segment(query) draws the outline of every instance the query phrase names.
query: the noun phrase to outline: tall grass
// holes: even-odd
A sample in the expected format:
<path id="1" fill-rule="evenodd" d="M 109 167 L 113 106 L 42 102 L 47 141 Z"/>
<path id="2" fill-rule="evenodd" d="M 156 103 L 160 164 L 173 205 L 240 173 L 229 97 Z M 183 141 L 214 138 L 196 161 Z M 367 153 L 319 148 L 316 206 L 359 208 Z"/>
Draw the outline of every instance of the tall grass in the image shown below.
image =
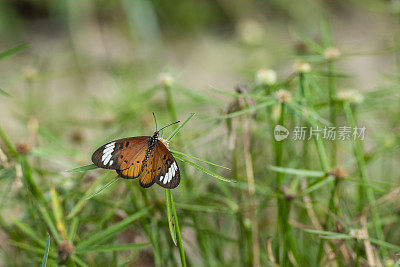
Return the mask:
<path id="1" fill-rule="evenodd" d="M 157 76 L 151 71 L 152 87 L 146 90 L 140 81 L 143 77 L 132 75 L 131 66 L 109 62 L 108 71 L 113 90 L 107 96 L 87 94 L 75 104 L 61 102 L 55 107 L 46 102 L 45 89 L 37 91 L 45 74 L 39 73 L 25 78 L 30 95 L 28 108 L 25 97 L 14 93 L 8 88 L 0 88 L 0 102 L 15 104 L 22 111 L 9 119 L 22 126 L 27 141 L 17 140 L 11 127 L 6 127 L 2 117 L 0 123 L 0 208 L 1 242 L 1 263 L 8 266 L 42 265 L 95 266 L 385 266 L 400 265 L 397 254 L 400 250 L 398 203 L 397 195 L 399 190 L 397 169 L 391 161 L 399 157 L 398 119 L 398 74 L 387 76 L 384 84 L 364 93 L 344 89 L 352 81 L 352 72 L 341 65 L 343 60 L 352 61 L 359 51 L 344 52 L 337 48 L 328 23 L 323 21 L 320 32 L 321 42 L 303 36 L 297 38 L 307 49 L 307 53 L 293 56 L 285 67 L 297 62 L 296 68 L 286 75 L 279 72 L 280 79 L 257 80 L 232 88 L 207 88 L 199 92 L 180 84 L 179 79 L 168 74 Z M 141 188 L 137 182 L 118 178 L 112 170 L 100 170 L 88 161 L 94 149 L 108 141 L 127 136 L 151 135 L 154 129 L 151 111 L 156 112 L 159 125 L 182 120 L 163 133 L 181 170 L 181 185 L 172 191 L 155 185 L 148 189 Z M 139 0 L 134 9 L 123 0 L 124 12 L 130 19 L 126 26 L 134 39 L 143 34 L 145 39 L 154 40 L 154 46 L 162 45 L 155 19 L 158 7 Z M 346 140 L 329 140 L 322 137 L 325 128 L 347 126 L 353 129 L 366 125 L 365 140 L 350 135 Z M 77 29 L 70 28 L 74 59 L 83 73 L 86 67 L 84 54 L 77 50 Z M 0 59 L 11 60 L 29 46 L 24 44 L 0 53 Z M 285 126 L 290 132 L 289 138 L 279 141 L 275 139 L 274 125 Z M 76 27 L 79 16 L 70 10 L 65 27 Z M 295 126 L 307 128 L 304 140 L 294 140 Z M 398 56 L 398 47 L 391 47 L 380 52 L 387 56 Z M 150 16 L 131 19 L 141 8 Z M 319 138 L 310 135 L 310 127 L 320 130 Z M 153 64 L 151 55 L 146 55 L 147 67 Z M 374 129 L 377 117 L 380 125 L 389 128 Z M 141 22 L 151 23 L 151 33 Z M 65 8 L 54 4 L 52 12 Z M 362 55 L 373 56 L 376 50 Z M 255 46 L 254 51 L 267 48 Z"/>

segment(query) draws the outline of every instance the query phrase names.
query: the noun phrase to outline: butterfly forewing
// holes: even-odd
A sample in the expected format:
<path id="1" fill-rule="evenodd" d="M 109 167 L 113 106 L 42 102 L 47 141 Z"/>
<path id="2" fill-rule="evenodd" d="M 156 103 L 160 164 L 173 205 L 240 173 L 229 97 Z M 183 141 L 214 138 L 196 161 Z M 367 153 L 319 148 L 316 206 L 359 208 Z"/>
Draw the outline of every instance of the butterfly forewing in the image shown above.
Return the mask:
<path id="1" fill-rule="evenodd" d="M 114 169 L 118 171 L 124 171 L 123 176 L 125 178 L 135 178 L 139 176 L 142 168 L 142 163 L 147 151 L 150 137 L 146 136 L 141 136 L 139 137 L 135 137 L 127 138 L 116 140 L 102 146 L 96 150 L 92 156 L 92 160 L 95 165 L 102 168 L 109 169 Z M 127 169 L 130 172 L 125 172 Z"/>

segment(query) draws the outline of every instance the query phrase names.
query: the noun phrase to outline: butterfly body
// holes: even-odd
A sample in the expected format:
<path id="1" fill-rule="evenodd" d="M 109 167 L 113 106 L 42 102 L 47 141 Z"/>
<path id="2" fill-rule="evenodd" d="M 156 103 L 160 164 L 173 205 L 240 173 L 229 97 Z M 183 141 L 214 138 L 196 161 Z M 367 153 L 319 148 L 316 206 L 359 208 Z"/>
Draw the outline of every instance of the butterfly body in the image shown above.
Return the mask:
<path id="1" fill-rule="evenodd" d="M 174 158 L 168 149 L 165 141 L 165 145 L 163 139 L 159 138 L 159 131 L 156 131 L 153 136 L 143 136 L 126 138 L 113 141 L 102 146 L 95 151 L 92 156 L 92 160 L 95 165 L 101 168 L 108 169 L 114 169 L 120 177 L 128 179 L 134 179 L 140 177 L 139 182 L 142 187 L 146 188 L 156 183 L 165 188 L 171 189 L 177 187 L 180 182 L 180 175 L 179 168 Z"/>

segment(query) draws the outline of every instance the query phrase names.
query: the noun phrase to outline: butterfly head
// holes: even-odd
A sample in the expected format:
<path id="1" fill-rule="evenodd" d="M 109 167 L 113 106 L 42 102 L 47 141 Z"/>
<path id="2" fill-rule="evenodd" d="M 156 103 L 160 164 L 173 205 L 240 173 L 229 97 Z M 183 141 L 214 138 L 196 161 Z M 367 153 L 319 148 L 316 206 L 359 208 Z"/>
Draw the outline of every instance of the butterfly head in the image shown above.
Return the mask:
<path id="1" fill-rule="evenodd" d="M 164 129 L 172 125 L 181 122 L 179 121 L 175 122 L 163 127 L 159 130 L 157 130 L 157 123 L 156 118 L 154 113 L 153 111 L 153 116 L 155 121 L 156 129 L 155 133 L 154 133 L 152 138 L 155 140 L 157 140 L 159 136 L 159 132 Z"/>

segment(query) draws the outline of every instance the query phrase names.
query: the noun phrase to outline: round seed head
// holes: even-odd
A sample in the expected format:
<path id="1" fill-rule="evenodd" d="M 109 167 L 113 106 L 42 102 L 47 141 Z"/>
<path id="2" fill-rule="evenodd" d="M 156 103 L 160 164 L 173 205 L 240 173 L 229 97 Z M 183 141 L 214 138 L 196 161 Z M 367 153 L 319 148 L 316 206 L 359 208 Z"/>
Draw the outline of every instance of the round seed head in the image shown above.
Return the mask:
<path id="1" fill-rule="evenodd" d="M 66 260 L 68 256 L 74 252 L 74 247 L 71 243 L 66 240 L 63 240 L 58 246 L 58 257 L 61 264 L 65 263 Z"/>
<path id="2" fill-rule="evenodd" d="M 24 77 L 27 82 L 33 82 L 37 77 L 37 72 L 36 68 L 35 68 L 31 66 L 28 66 L 23 69 L 23 73 Z"/>
<path id="3" fill-rule="evenodd" d="M 252 45 L 260 44 L 263 40 L 265 36 L 264 30 L 261 24 L 258 22 L 252 19 L 244 19 L 239 22 L 236 28 L 237 33 L 241 41 L 244 43 Z"/>
<path id="4" fill-rule="evenodd" d="M 348 177 L 348 173 L 340 166 L 339 166 L 334 169 L 328 172 L 328 174 L 340 179 L 342 179 Z"/>
<path id="5" fill-rule="evenodd" d="M 328 47 L 324 52 L 324 58 L 327 60 L 334 60 L 339 58 L 341 54 L 338 48 L 334 47 Z"/>
<path id="6" fill-rule="evenodd" d="M 356 90 L 340 90 L 337 94 L 337 99 L 341 101 L 346 101 L 352 104 L 359 104 L 363 102 L 364 98 L 362 94 L 361 94 Z"/>
<path id="7" fill-rule="evenodd" d="M 286 103 L 291 101 L 291 94 L 290 92 L 286 90 L 281 89 L 275 92 L 275 97 L 278 101 L 282 103 Z"/>
<path id="8" fill-rule="evenodd" d="M 160 73 L 158 76 L 158 83 L 162 86 L 170 86 L 174 83 L 174 79 L 171 74 L 167 73 Z"/>
<path id="9" fill-rule="evenodd" d="M 27 142 L 23 141 L 24 142 L 20 142 L 16 144 L 16 149 L 19 155 L 24 155 L 29 154 L 32 150 L 33 149 L 31 144 Z"/>
<path id="10" fill-rule="evenodd" d="M 311 65 L 307 62 L 302 61 L 298 61 L 297 63 L 296 61 L 295 67 L 296 71 L 300 73 L 307 73 L 311 71 Z"/>
<path id="11" fill-rule="evenodd" d="M 276 83 L 277 81 L 277 75 L 275 71 L 271 69 L 260 69 L 256 74 L 256 83 L 260 85 L 272 85 Z"/>

